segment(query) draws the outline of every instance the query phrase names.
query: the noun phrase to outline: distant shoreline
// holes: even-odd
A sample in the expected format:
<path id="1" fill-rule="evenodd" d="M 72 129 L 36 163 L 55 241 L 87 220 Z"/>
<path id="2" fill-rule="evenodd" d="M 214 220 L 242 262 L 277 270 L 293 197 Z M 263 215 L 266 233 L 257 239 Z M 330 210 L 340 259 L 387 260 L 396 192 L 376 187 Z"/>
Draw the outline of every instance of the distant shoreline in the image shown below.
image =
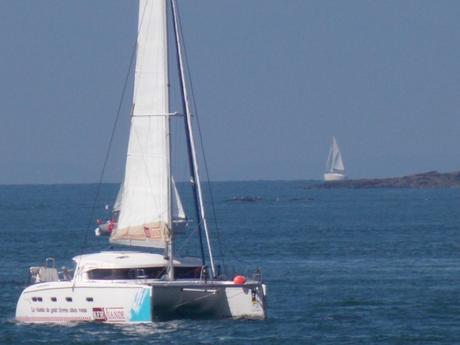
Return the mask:
<path id="1" fill-rule="evenodd" d="M 362 179 L 354 179 L 339 181 L 334 181 L 326 182 L 306 187 L 309 188 L 333 189 L 338 188 L 363 189 L 370 188 L 445 188 L 460 187 L 460 171 L 445 173 L 441 173 L 437 171 L 430 171 L 428 172 L 410 175 L 400 177 L 384 178 Z"/>

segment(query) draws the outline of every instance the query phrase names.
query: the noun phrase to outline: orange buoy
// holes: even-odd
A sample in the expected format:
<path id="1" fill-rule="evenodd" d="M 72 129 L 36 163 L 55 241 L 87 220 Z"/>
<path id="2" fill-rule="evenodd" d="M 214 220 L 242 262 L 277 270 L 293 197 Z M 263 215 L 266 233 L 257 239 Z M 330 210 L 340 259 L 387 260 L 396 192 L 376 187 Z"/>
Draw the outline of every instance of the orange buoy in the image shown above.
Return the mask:
<path id="1" fill-rule="evenodd" d="M 241 275 L 238 275 L 233 278 L 233 283 L 237 285 L 242 285 L 246 282 L 246 278 L 245 277 Z"/>

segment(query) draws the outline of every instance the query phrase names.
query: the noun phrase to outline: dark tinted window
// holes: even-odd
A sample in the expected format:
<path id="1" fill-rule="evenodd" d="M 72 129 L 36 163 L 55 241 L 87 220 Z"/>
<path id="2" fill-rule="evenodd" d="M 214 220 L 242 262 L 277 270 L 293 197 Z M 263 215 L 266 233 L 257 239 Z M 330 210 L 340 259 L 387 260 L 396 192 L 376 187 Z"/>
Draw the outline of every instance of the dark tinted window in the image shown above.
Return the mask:
<path id="1" fill-rule="evenodd" d="M 195 278 L 199 279 L 200 277 L 201 271 L 201 267 L 175 267 L 174 270 L 175 278 L 178 279 L 188 279 Z"/>
<path id="2" fill-rule="evenodd" d="M 141 279 L 161 279 L 167 272 L 165 267 L 145 267 L 147 268 L 127 269 L 95 269 L 88 272 L 88 278 L 96 280 L 118 280 Z M 201 267 L 175 267 L 175 275 L 176 279 L 196 278 L 200 278 Z"/>
<path id="3" fill-rule="evenodd" d="M 147 267 L 149 268 L 127 269 L 97 269 L 89 271 L 88 274 L 89 279 L 102 280 L 114 280 L 137 279 L 159 279 L 166 273 L 166 269 L 163 267 Z"/>

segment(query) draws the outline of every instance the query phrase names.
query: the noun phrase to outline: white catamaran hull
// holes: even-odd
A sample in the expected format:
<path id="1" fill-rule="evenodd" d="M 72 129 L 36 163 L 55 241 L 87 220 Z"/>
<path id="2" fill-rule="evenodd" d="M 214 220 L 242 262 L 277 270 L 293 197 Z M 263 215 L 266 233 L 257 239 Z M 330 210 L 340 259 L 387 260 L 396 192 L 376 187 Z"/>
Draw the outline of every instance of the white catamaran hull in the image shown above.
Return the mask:
<path id="1" fill-rule="evenodd" d="M 130 282 L 111 282 L 82 282 L 75 285 L 71 282 L 54 282 L 35 284 L 25 289 L 21 295 L 17 305 L 16 314 L 16 319 L 22 322 L 39 323 L 54 322 L 52 323 L 79 322 L 135 323 L 176 318 L 231 318 L 262 319 L 266 318 L 265 285 L 258 282 L 249 282 L 243 285 L 236 285 L 232 282 L 215 281 L 208 283 L 200 281 L 163 281 L 134 283 Z"/>
<path id="2" fill-rule="evenodd" d="M 340 173 L 325 173 L 324 176 L 324 181 L 341 181 L 346 179 L 345 175 Z"/>

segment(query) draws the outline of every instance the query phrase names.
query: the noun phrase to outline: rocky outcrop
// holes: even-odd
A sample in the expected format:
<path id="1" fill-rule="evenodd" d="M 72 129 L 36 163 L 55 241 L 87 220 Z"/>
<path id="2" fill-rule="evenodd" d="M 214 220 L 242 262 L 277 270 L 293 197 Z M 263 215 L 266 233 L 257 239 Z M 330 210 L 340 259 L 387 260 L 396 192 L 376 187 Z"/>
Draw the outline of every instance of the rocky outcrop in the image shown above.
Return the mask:
<path id="1" fill-rule="evenodd" d="M 440 173 L 436 171 L 432 171 L 428 172 L 400 177 L 367 179 L 354 179 L 339 181 L 334 181 L 326 182 L 312 186 L 314 188 L 350 188 L 354 189 L 361 188 L 437 188 L 460 187 L 460 171 L 445 173 Z"/>

